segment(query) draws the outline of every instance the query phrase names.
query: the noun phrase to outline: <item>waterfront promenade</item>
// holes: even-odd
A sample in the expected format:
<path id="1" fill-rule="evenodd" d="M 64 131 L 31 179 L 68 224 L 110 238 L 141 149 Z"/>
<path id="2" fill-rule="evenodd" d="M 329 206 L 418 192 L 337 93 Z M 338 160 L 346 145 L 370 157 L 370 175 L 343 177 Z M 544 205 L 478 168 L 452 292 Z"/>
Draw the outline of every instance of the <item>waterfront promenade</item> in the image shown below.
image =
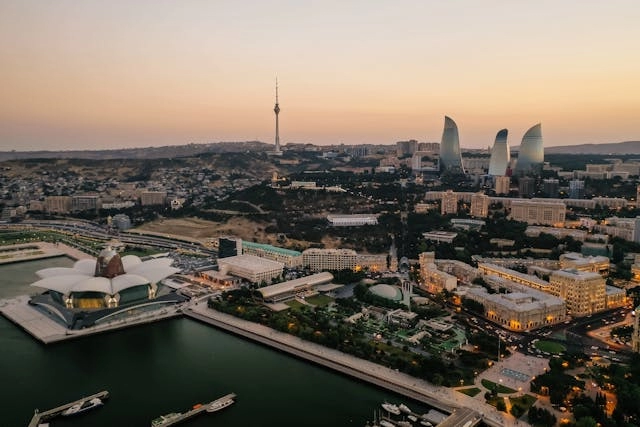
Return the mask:
<path id="1" fill-rule="evenodd" d="M 504 426 L 527 425 L 516 420 L 510 415 L 498 412 L 494 407 L 448 388 L 435 386 L 425 381 L 371 362 L 277 331 L 265 326 L 234 317 L 208 308 L 204 301 L 183 310 L 186 316 L 212 325 L 233 333 L 275 348 L 359 379 L 382 387 L 452 414 L 447 424 L 449 426 L 459 426 L 475 418 L 474 425 L 481 421 L 490 426 Z M 460 417 L 456 416 L 459 411 Z"/>
<path id="2" fill-rule="evenodd" d="M 63 256 L 67 256 L 75 260 L 91 258 L 91 256 L 81 251 L 61 243 L 56 244 L 45 242 L 34 242 L 14 245 L 2 246 L 0 254 L 0 265 L 18 262 L 28 261 Z"/>

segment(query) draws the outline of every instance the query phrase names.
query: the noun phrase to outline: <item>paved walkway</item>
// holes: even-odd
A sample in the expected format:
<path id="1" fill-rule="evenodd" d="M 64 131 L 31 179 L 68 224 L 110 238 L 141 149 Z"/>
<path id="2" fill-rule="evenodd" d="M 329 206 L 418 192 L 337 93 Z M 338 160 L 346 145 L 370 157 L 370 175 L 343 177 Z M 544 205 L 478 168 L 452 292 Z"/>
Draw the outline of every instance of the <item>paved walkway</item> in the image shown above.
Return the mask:
<path id="1" fill-rule="evenodd" d="M 549 370 L 549 363 L 548 359 L 529 356 L 515 351 L 511 356 L 493 364 L 490 368 L 480 374 L 476 379 L 475 384 L 484 391 L 477 396 L 483 396 L 485 390 L 481 383 L 481 379 L 486 379 L 495 383 L 510 387 L 518 392 L 527 393 L 530 389 L 530 382 L 534 377 L 545 373 L 545 369 Z M 524 375 L 525 380 L 518 379 L 516 372 Z"/>

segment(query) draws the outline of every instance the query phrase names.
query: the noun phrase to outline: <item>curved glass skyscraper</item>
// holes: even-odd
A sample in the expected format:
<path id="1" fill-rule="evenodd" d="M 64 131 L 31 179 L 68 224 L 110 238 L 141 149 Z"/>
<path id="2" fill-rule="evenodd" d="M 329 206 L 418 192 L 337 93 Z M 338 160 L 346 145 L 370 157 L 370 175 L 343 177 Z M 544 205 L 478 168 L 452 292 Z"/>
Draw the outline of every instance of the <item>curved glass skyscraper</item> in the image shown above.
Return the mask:
<path id="1" fill-rule="evenodd" d="M 464 170 L 462 166 L 461 154 L 460 150 L 458 129 L 456 124 L 450 117 L 446 116 L 445 117 L 444 129 L 440 146 L 440 172 L 464 173 Z"/>
<path id="2" fill-rule="evenodd" d="M 537 174 L 541 173 L 544 160 L 544 153 L 543 140 L 541 130 L 541 124 L 539 123 L 528 130 L 523 136 L 519 151 L 518 158 L 515 169 L 518 175 Z"/>
<path id="3" fill-rule="evenodd" d="M 510 161 L 510 149 L 507 142 L 508 130 L 506 129 L 502 129 L 497 133 L 493 147 L 492 147 L 488 174 L 494 176 L 504 176 Z"/>

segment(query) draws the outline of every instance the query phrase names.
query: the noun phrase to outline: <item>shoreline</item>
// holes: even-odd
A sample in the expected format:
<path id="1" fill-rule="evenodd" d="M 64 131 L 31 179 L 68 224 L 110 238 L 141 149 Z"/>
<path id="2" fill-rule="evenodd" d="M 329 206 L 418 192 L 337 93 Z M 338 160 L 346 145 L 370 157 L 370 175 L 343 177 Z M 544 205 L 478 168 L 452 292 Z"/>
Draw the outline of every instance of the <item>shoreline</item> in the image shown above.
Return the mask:
<path id="1" fill-rule="evenodd" d="M 460 420 L 475 420 L 470 426 L 481 422 L 493 427 L 513 425 L 513 420 L 503 417 L 492 407 L 482 403 L 452 389 L 435 386 L 423 380 L 359 358 L 271 329 L 266 326 L 246 321 L 208 308 L 204 302 L 183 310 L 185 317 L 216 327 L 225 331 L 314 363 L 368 383 L 381 387 L 451 414 L 441 425 L 444 427 L 461 425 Z"/>

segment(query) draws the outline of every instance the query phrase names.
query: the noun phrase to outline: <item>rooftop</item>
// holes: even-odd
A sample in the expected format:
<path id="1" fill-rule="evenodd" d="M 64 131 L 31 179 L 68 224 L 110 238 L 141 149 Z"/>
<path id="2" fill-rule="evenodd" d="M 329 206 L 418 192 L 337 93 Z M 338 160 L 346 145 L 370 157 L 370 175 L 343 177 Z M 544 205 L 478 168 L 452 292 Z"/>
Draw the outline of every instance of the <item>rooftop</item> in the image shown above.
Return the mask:
<path id="1" fill-rule="evenodd" d="M 258 243 L 247 241 L 242 241 L 242 245 L 244 249 L 244 247 L 263 250 L 267 252 L 274 252 L 282 255 L 289 256 L 299 256 L 303 254 L 298 251 L 282 248 L 274 246 L 267 244 Z"/>
<path id="2" fill-rule="evenodd" d="M 239 255 L 235 256 L 218 259 L 218 265 L 228 265 L 251 270 L 268 270 L 281 268 L 285 267 L 283 263 L 267 259 L 252 255 Z"/>

